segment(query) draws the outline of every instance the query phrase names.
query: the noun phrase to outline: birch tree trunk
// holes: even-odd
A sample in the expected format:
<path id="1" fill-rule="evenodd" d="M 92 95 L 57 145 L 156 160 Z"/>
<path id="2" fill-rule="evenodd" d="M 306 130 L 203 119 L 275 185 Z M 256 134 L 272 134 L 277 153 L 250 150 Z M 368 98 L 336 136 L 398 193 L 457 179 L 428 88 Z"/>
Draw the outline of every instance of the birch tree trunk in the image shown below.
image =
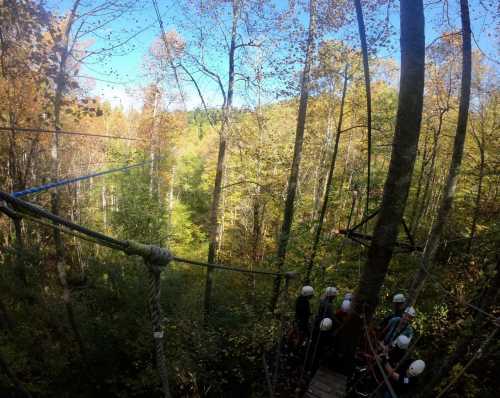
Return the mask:
<path id="1" fill-rule="evenodd" d="M 277 253 L 277 268 L 278 272 L 282 271 L 285 260 L 290 233 L 293 220 L 294 210 L 294 204 L 297 187 L 305 127 L 310 84 L 310 72 L 314 50 L 314 45 L 316 33 L 316 16 L 317 0 L 310 0 L 309 7 L 309 26 L 304 66 L 301 79 L 301 85 L 297 124 L 293 159 L 288 183 L 286 200 L 282 225 L 279 237 Z M 271 312 L 275 309 L 279 295 L 282 277 L 277 275 L 274 282 L 274 287 L 270 305 Z"/>
<path id="2" fill-rule="evenodd" d="M 417 272 L 410 293 L 409 302 L 413 304 L 416 300 L 422 289 L 426 279 L 428 270 L 435 261 L 436 254 L 440 244 L 444 228 L 449 218 L 451 211 L 462 161 L 467 128 L 468 114 L 470 98 L 471 82 L 471 64 L 472 60 L 471 49 L 471 34 L 469 13 L 468 0 L 460 0 L 460 4 L 462 25 L 462 74 L 461 93 L 456 133 L 453 148 L 453 153 L 439 209 L 431 230 L 427 244 L 422 255 L 421 263 L 421 267 Z"/>

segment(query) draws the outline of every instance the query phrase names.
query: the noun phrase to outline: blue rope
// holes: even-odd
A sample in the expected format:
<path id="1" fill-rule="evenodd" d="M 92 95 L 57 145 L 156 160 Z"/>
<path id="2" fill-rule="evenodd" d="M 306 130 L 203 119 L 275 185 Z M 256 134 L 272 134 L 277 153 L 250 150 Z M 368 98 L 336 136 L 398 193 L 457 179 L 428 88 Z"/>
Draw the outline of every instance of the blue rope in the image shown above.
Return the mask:
<path id="1" fill-rule="evenodd" d="M 29 188 L 24 190 L 12 193 L 11 195 L 17 198 L 20 197 L 39 192 L 48 190 L 57 187 L 70 184 L 75 182 L 84 180 L 104 175 L 127 170 L 133 168 L 142 166 L 149 163 L 153 162 L 153 160 L 149 160 L 140 163 L 117 168 L 95 173 L 83 176 L 65 179 L 53 182 L 36 187 Z"/>

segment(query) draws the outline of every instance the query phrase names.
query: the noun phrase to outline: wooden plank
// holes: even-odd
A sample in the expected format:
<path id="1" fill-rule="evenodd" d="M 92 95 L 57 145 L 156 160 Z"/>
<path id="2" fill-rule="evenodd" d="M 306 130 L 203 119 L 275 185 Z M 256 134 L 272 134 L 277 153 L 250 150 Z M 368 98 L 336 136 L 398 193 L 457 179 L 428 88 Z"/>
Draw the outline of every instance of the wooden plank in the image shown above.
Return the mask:
<path id="1" fill-rule="evenodd" d="M 303 398 L 343 398 L 345 395 L 347 379 L 344 375 L 336 373 L 326 368 L 320 368 L 315 374 Z"/>
<path id="2" fill-rule="evenodd" d="M 319 380 L 313 380 L 315 381 L 311 384 L 311 388 L 314 390 L 316 390 L 327 393 L 331 393 L 333 389 L 331 385 L 328 382 L 328 380 L 321 381 Z"/>

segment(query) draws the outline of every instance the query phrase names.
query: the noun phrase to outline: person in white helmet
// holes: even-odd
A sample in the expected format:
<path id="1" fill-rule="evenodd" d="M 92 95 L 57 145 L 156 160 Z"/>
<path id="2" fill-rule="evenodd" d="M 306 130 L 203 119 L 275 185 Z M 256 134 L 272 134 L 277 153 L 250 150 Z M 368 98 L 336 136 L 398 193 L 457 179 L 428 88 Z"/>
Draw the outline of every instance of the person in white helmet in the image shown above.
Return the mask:
<path id="1" fill-rule="evenodd" d="M 336 312 L 336 316 L 339 321 L 343 323 L 346 319 L 350 312 L 351 306 L 352 304 L 350 300 L 344 299 L 340 307 Z"/>
<path id="2" fill-rule="evenodd" d="M 391 384 L 395 392 L 398 396 L 406 393 L 410 391 L 415 384 L 417 377 L 424 372 L 426 365 L 424 361 L 419 359 L 412 362 L 400 372 L 395 369 L 388 363 L 385 364 L 385 369 L 391 381 Z M 388 398 L 392 397 L 390 393 L 387 389 L 384 392 L 384 398 Z"/>
<path id="3" fill-rule="evenodd" d="M 391 319 L 383 332 L 384 337 L 383 341 L 386 346 L 392 343 L 398 336 L 402 334 L 411 339 L 413 336 L 413 329 L 411 323 L 415 316 L 416 312 L 414 308 L 410 306 L 405 309 L 401 317 L 395 317 Z"/>
<path id="4" fill-rule="evenodd" d="M 330 286 L 325 289 L 325 292 L 321 300 L 315 322 L 315 328 L 319 328 L 321 321 L 325 318 L 329 318 L 334 320 L 334 313 L 333 303 L 336 298 L 338 294 L 337 288 Z"/>
<path id="5" fill-rule="evenodd" d="M 326 361 L 330 357 L 333 346 L 333 334 L 334 320 L 328 317 L 324 317 L 319 324 L 319 328 L 314 330 L 312 336 L 312 349 L 311 356 L 309 359 L 307 367 L 313 372 L 319 367 L 320 362 Z"/>
<path id="6" fill-rule="evenodd" d="M 307 285 L 302 287 L 301 293 L 297 299 L 295 305 L 295 320 L 299 336 L 299 341 L 302 342 L 309 337 L 310 333 L 310 318 L 311 314 L 310 303 L 311 298 L 314 296 L 314 290 L 312 286 Z"/>
<path id="7" fill-rule="evenodd" d="M 386 357 L 388 361 L 392 368 L 396 369 L 402 366 L 401 360 L 403 359 L 407 352 L 411 339 L 406 336 L 402 334 L 397 337 L 390 346 Z"/>
<path id="8" fill-rule="evenodd" d="M 401 317 L 406 306 L 406 298 L 403 293 L 398 293 L 393 296 L 392 302 L 393 306 L 393 311 L 388 315 L 384 318 L 379 326 L 380 331 L 385 329 L 388 324 L 390 320 L 396 317 Z"/>

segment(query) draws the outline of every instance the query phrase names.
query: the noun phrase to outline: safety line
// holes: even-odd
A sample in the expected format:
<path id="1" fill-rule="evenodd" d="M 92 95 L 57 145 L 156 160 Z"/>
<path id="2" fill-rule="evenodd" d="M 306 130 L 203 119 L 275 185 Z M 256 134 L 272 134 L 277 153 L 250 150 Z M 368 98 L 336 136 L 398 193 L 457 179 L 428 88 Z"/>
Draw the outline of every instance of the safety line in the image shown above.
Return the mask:
<path id="1" fill-rule="evenodd" d="M 27 219 L 32 222 L 42 225 L 48 228 L 55 229 L 61 232 L 91 243 L 98 244 L 113 249 L 121 250 L 121 247 L 112 244 L 107 242 L 99 241 L 99 240 L 73 231 L 69 229 L 56 224 L 45 221 L 24 213 L 23 214 L 15 212 L 15 214 L 19 217 Z M 5 209 L 0 209 L 2 212 Z"/>
<path id="2" fill-rule="evenodd" d="M 16 215 L 22 217 L 27 213 L 30 219 L 39 217 L 44 218 L 66 228 L 61 228 L 49 223 L 43 224 L 49 227 L 58 229 L 62 232 L 70 234 L 78 238 L 83 238 L 72 231 L 76 231 L 88 237 L 92 238 L 92 240 L 86 239 L 94 243 L 104 246 L 123 251 L 128 252 L 132 243 L 131 241 L 122 241 L 92 230 L 65 219 L 29 202 L 17 198 L 4 192 L 0 191 L 0 199 L 8 203 L 15 211 Z M 275 276 L 277 275 L 292 276 L 296 274 L 292 271 L 279 273 L 278 272 L 259 270 L 251 270 L 218 264 L 211 264 L 199 261 L 187 259 L 181 257 L 171 256 L 172 260 L 189 264 L 210 267 L 229 271 L 252 274 L 259 274 Z"/>
<path id="3" fill-rule="evenodd" d="M 387 375 L 373 346 L 370 335 L 369 336 L 366 320 L 366 314 L 363 318 L 365 334 L 371 351 L 375 359 L 377 365 L 383 377 L 385 383 L 392 397 L 393 398 L 398 398 L 391 384 Z"/>
<path id="4" fill-rule="evenodd" d="M 406 352 L 403 356 L 397 363 L 394 367 L 394 369 L 398 369 L 401 364 L 403 364 L 410 355 L 415 349 L 416 348 L 419 341 L 423 336 L 423 334 L 421 334 L 412 345 Z M 381 381 L 378 385 L 373 391 L 368 398 L 374 398 L 382 385 L 384 385 L 384 381 Z"/>
<path id="5" fill-rule="evenodd" d="M 207 263 L 203 262 L 194 260 L 187 259 L 175 256 L 173 256 L 172 260 L 188 264 L 214 268 L 215 269 L 220 269 L 237 272 L 253 274 L 259 274 L 276 276 L 277 275 L 285 275 L 288 273 L 282 273 L 270 271 L 258 270 L 251 270 L 237 267 L 220 265 L 221 264 Z"/>
<path id="6" fill-rule="evenodd" d="M 25 214 L 25 213 L 47 219 L 55 223 L 66 227 L 72 230 L 77 231 L 87 236 L 89 236 L 103 242 L 120 247 L 124 250 L 128 247 L 127 242 L 116 239 L 84 227 L 65 219 L 29 202 L 17 198 L 5 192 L 0 191 L 0 199 L 3 200 L 9 204 L 19 213 Z"/>
<path id="7" fill-rule="evenodd" d="M 104 171 L 98 172 L 83 176 L 65 179 L 46 184 L 36 187 L 29 188 L 24 190 L 12 193 L 12 196 L 16 197 L 16 198 L 39 192 L 48 190 L 57 187 L 70 184 L 79 181 L 86 180 L 91 178 L 113 173 L 123 171 L 134 168 L 139 167 L 152 162 L 156 160 L 149 160 L 136 164 L 125 166 L 120 168 L 116 168 Z"/>
<path id="8" fill-rule="evenodd" d="M 101 134 L 97 133 L 96 134 L 90 133 L 60 130 L 43 129 L 39 128 L 12 127 L 4 127 L 0 127 L 0 132 L 24 132 L 56 134 L 67 135 L 82 136 L 93 137 L 114 139 L 134 141 L 138 141 L 145 142 L 145 140 L 140 139 L 114 135 Z"/>

